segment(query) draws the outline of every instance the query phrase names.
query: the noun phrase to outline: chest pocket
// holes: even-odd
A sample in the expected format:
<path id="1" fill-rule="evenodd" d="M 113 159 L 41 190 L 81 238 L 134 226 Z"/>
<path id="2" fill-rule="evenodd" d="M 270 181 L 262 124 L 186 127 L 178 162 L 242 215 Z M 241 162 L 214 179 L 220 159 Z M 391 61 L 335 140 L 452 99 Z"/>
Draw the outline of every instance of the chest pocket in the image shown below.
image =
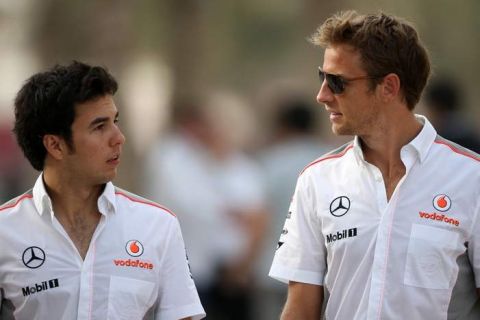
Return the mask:
<path id="1" fill-rule="evenodd" d="M 110 282 L 108 302 L 108 315 L 107 320 L 141 320 L 153 304 L 156 296 L 154 293 L 155 284 L 153 282 L 116 276 L 111 276 Z"/>
<path id="2" fill-rule="evenodd" d="M 458 266 L 456 262 L 457 257 L 461 254 L 464 249 L 459 242 L 459 234 L 455 232 L 439 228 L 417 224 L 413 224 L 409 241 L 404 276 L 404 284 L 417 287 L 433 289 L 449 289 L 453 287 L 458 270 Z"/>

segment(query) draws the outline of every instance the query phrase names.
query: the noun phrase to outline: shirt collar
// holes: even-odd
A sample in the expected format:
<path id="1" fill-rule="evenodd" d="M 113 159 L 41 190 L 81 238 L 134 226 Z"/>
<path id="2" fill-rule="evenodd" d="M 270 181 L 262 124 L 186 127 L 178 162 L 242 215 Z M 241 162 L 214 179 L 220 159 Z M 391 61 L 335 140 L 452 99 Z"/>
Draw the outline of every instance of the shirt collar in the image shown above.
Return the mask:
<path id="1" fill-rule="evenodd" d="M 46 190 L 45 185 L 43 179 L 43 173 L 41 173 L 37 179 L 32 191 L 34 203 L 37 211 L 40 216 L 41 216 L 45 213 L 49 213 L 52 220 L 54 216 L 52 203 L 50 198 Z M 115 188 L 112 182 L 108 182 L 105 187 L 102 193 L 99 197 L 97 202 L 98 208 L 101 214 L 105 215 L 116 212 Z"/>
<path id="2" fill-rule="evenodd" d="M 425 116 L 416 114 L 415 116 L 417 120 L 423 125 L 421 132 L 406 146 L 411 146 L 416 152 L 420 161 L 423 162 L 427 156 L 430 149 L 437 135 L 436 131 L 432 125 Z"/>
<path id="3" fill-rule="evenodd" d="M 414 151 L 421 162 L 423 162 L 427 156 L 429 150 L 435 139 L 437 135 L 436 131 L 432 125 L 425 116 L 421 115 L 415 114 L 415 117 L 423 126 L 420 132 L 415 138 L 402 148 L 402 150 L 406 150 L 410 149 Z M 364 160 L 364 158 L 359 137 L 355 136 L 353 143 L 353 150 L 356 156 L 357 162 L 362 163 Z"/>
<path id="4" fill-rule="evenodd" d="M 353 150 L 355 157 L 354 157 L 357 162 L 357 164 L 363 165 L 364 161 L 363 151 L 362 151 L 360 139 L 358 136 L 356 136 L 354 137 L 353 146 Z"/>
<path id="5" fill-rule="evenodd" d="M 53 220 L 53 208 L 50 197 L 49 197 L 44 184 L 43 179 L 43 171 L 37 179 L 33 188 L 33 198 L 35 206 L 39 215 L 42 216 L 46 212 L 50 214 Z"/>
<path id="6" fill-rule="evenodd" d="M 116 201 L 115 192 L 115 188 L 112 182 L 107 182 L 104 189 L 98 200 L 98 205 L 99 211 L 103 214 L 111 213 L 115 213 L 117 208 Z"/>

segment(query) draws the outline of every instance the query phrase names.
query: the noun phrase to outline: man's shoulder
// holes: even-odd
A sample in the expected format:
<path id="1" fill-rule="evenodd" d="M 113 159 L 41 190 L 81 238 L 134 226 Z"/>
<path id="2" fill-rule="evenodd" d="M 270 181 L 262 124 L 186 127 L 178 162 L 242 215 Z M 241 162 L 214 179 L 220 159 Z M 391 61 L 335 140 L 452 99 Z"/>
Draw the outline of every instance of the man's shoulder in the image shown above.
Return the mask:
<path id="1" fill-rule="evenodd" d="M 155 214 L 169 218 L 176 218 L 175 213 L 166 207 L 158 203 L 138 195 L 115 186 L 114 190 L 116 201 L 127 204 L 127 205 L 135 210 L 139 210 L 139 212 L 151 212 Z"/>
<path id="2" fill-rule="evenodd" d="M 313 168 L 317 169 L 322 167 L 320 166 L 330 163 L 334 160 L 343 160 L 345 155 L 353 148 L 353 140 L 352 140 L 339 147 L 328 152 L 318 158 L 307 165 L 301 172 L 301 174 Z"/>
<path id="3" fill-rule="evenodd" d="M 469 149 L 447 139 L 439 135 L 435 139 L 433 144 L 438 152 L 442 152 L 443 157 L 434 157 L 435 160 L 440 160 L 451 161 L 455 159 L 469 163 L 476 166 L 480 165 L 480 155 L 477 153 Z"/>
<path id="4" fill-rule="evenodd" d="M 3 212 L 4 213 L 14 210 L 14 209 L 19 207 L 25 200 L 32 199 L 33 197 L 32 189 L 31 189 L 26 192 L 0 205 L 0 214 L 1 216 Z"/>

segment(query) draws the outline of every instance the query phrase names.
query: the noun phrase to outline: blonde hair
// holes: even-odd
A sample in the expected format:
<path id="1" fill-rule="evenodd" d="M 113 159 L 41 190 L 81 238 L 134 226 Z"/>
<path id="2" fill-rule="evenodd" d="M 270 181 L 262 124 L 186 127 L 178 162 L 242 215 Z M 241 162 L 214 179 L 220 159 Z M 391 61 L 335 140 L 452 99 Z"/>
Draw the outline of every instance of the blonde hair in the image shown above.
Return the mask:
<path id="1" fill-rule="evenodd" d="M 311 42 L 324 48 L 341 44 L 346 44 L 351 46 L 360 53 L 364 68 L 369 76 L 377 78 L 371 80 L 372 88 L 381 81 L 382 77 L 390 73 L 394 73 L 400 78 L 403 97 L 409 109 L 413 109 L 420 99 L 421 95 L 430 75 L 430 63 L 427 50 L 421 42 L 415 29 L 410 23 L 403 19 L 382 13 L 361 15 L 354 11 L 347 11 L 337 13 L 326 20 L 310 38 Z"/>

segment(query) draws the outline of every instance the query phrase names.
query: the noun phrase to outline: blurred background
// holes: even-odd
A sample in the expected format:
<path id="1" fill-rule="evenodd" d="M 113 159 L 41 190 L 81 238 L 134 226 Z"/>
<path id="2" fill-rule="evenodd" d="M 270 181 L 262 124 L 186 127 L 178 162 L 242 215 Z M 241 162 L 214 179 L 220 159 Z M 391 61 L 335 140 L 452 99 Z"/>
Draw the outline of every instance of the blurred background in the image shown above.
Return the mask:
<path id="1" fill-rule="evenodd" d="M 11 133 L 13 117 L 13 100 L 23 81 L 34 73 L 57 64 L 65 64 L 75 60 L 106 66 L 121 84 L 116 101 L 127 142 L 116 184 L 133 192 L 145 195 L 171 208 L 180 219 L 193 273 L 210 319 L 277 319 L 287 288 L 266 277 L 299 172 L 309 162 L 349 139 L 333 137 L 327 118 L 315 101 L 318 88 L 317 66 L 322 64 L 323 53 L 306 40 L 324 19 L 339 10 L 354 9 L 362 13 L 383 11 L 406 18 L 415 25 L 430 52 L 434 73 L 427 91 L 416 111 L 428 116 L 442 135 L 474 150 L 479 151 L 479 113 L 476 105 L 480 98 L 478 83 L 480 49 L 479 28 L 480 1 L 474 0 L 405 0 L 340 0 L 336 1 L 292 0 L 155 0 L 131 1 L 119 0 L 73 1 L 51 0 L 0 0 L 0 202 L 4 202 L 32 186 L 36 175 L 19 151 Z"/>

